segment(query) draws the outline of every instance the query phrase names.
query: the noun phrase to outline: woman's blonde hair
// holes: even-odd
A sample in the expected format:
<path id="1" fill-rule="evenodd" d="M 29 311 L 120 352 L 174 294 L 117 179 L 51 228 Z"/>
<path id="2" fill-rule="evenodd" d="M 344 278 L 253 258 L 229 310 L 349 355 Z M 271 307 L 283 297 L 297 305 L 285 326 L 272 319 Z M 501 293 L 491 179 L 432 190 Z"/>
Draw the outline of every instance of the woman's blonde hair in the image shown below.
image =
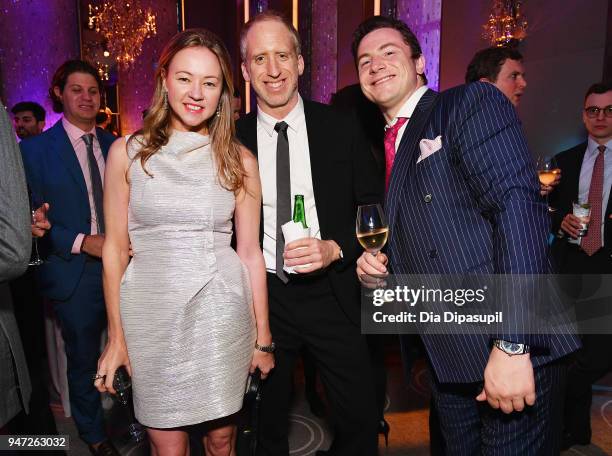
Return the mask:
<path id="1" fill-rule="evenodd" d="M 240 144 L 236 138 L 231 102 L 234 90 L 232 80 L 229 54 L 221 40 L 213 33 L 206 29 L 187 29 L 175 35 L 162 51 L 155 74 L 155 89 L 142 129 L 129 139 L 139 136 L 140 147 L 134 158 L 139 160 L 144 170 L 149 174 L 145 168 L 146 162 L 168 142 L 170 135 L 170 108 L 163 85 L 163 80 L 167 74 L 170 63 L 175 55 L 183 49 L 193 47 L 205 47 L 216 55 L 222 71 L 222 91 L 217 108 L 217 113 L 207 120 L 208 129 L 220 184 L 229 191 L 238 192 L 244 185 L 245 171 L 241 158 Z"/>

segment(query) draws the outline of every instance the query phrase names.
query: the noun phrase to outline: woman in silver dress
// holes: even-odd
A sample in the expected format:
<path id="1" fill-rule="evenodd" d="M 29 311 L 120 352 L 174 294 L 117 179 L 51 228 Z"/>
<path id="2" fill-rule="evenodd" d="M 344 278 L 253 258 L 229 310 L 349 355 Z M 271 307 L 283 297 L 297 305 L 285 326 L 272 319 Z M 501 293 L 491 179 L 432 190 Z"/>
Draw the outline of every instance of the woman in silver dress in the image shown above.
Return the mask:
<path id="1" fill-rule="evenodd" d="M 95 382 L 99 390 L 113 393 L 112 380 L 118 366 L 125 366 L 132 377 L 135 412 L 138 420 L 147 427 L 154 455 L 188 455 L 188 437 L 184 427 L 205 422 L 208 432 L 203 442 L 208 456 L 230 455 L 233 430 L 232 417 L 241 407 L 248 373 L 258 367 L 265 378 L 274 363 L 268 317 L 265 266 L 259 243 L 261 190 L 256 159 L 236 139 L 231 106 L 233 91 L 228 53 L 218 37 L 203 29 L 193 29 L 177 34 L 163 50 L 156 73 L 156 89 L 142 130 L 133 136 L 117 140 L 111 148 L 106 166 L 104 201 L 106 238 L 103 250 L 105 298 L 108 316 L 108 343 L 101 357 Z M 229 246 L 235 228 L 236 252 Z"/>

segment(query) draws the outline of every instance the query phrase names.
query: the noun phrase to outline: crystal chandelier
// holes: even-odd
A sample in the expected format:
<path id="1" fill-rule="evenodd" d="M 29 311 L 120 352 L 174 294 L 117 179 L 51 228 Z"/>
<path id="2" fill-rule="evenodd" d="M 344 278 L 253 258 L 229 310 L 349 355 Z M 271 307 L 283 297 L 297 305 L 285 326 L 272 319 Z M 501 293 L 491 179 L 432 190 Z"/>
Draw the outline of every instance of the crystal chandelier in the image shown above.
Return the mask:
<path id="1" fill-rule="evenodd" d="M 102 34 L 107 44 L 107 49 L 121 68 L 128 69 L 142 51 L 142 44 L 146 38 L 156 35 L 156 17 L 150 8 L 144 8 L 139 0 L 107 0 L 100 6 L 88 5 L 88 28 Z"/>
<path id="2" fill-rule="evenodd" d="M 494 0 L 490 16 L 486 24 L 483 25 L 484 32 L 482 37 L 489 41 L 492 45 L 500 47 L 508 44 L 514 41 L 519 42 L 523 40 L 527 34 L 527 22 L 521 11 L 522 0 Z"/>

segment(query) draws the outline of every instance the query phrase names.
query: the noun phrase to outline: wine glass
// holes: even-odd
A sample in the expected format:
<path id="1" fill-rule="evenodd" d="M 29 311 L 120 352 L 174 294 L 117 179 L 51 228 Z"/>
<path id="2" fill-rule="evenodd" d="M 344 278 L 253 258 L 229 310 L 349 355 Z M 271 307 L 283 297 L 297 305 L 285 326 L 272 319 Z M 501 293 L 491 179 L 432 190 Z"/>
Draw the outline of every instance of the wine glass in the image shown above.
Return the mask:
<path id="1" fill-rule="evenodd" d="M 377 255 L 387 242 L 388 234 L 388 224 L 384 212 L 379 204 L 372 204 L 368 205 L 361 205 L 358 207 L 356 221 L 356 233 L 358 241 L 367 252 L 375 256 Z M 367 288 L 378 288 L 382 285 L 379 279 L 387 275 L 385 274 L 362 277 L 364 284 L 368 283 Z M 374 294 L 366 293 L 365 296 L 370 299 Z"/>
<path id="2" fill-rule="evenodd" d="M 388 224 L 384 212 L 379 204 L 371 204 L 369 205 L 362 205 L 358 207 L 356 222 L 356 234 L 359 242 L 366 251 L 376 256 L 386 243 L 388 236 Z"/>
<path id="3" fill-rule="evenodd" d="M 536 165 L 538 174 L 539 182 L 543 185 L 549 186 L 556 181 L 557 175 L 561 172 L 557 165 L 554 157 L 545 157 L 539 156 L 536 161 Z M 553 212 L 557 210 L 549 205 L 549 198 L 547 193 L 546 195 L 546 201 L 548 208 L 548 212 Z"/>
<path id="4" fill-rule="evenodd" d="M 30 266 L 38 266 L 43 264 L 43 260 L 40 256 L 38 246 L 38 239 L 36 236 L 32 236 L 33 238 L 33 247 L 30 260 L 28 264 Z M 29 189 L 28 193 L 29 195 L 29 199 L 31 218 L 31 223 L 34 224 L 37 222 L 35 217 L 36 211 L 42 204 L 41 202 L 39 205 L 39 200 Z"/>

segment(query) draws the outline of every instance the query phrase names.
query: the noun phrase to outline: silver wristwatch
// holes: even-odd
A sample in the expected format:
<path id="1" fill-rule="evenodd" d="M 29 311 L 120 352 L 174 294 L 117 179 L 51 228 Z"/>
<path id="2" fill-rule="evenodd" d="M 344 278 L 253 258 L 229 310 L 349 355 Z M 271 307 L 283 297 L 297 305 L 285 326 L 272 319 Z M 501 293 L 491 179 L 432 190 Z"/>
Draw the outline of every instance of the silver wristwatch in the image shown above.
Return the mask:
<path id="1" fill-rule="evenodd" d="M 497 339 L 494 342 L 494 346 L 498 348 L 510 356 L 516 355 L 520 355 L 524 354 L 529 353 L 529 346 L 525 344 L 511 342 L 503 340 Z"/>

